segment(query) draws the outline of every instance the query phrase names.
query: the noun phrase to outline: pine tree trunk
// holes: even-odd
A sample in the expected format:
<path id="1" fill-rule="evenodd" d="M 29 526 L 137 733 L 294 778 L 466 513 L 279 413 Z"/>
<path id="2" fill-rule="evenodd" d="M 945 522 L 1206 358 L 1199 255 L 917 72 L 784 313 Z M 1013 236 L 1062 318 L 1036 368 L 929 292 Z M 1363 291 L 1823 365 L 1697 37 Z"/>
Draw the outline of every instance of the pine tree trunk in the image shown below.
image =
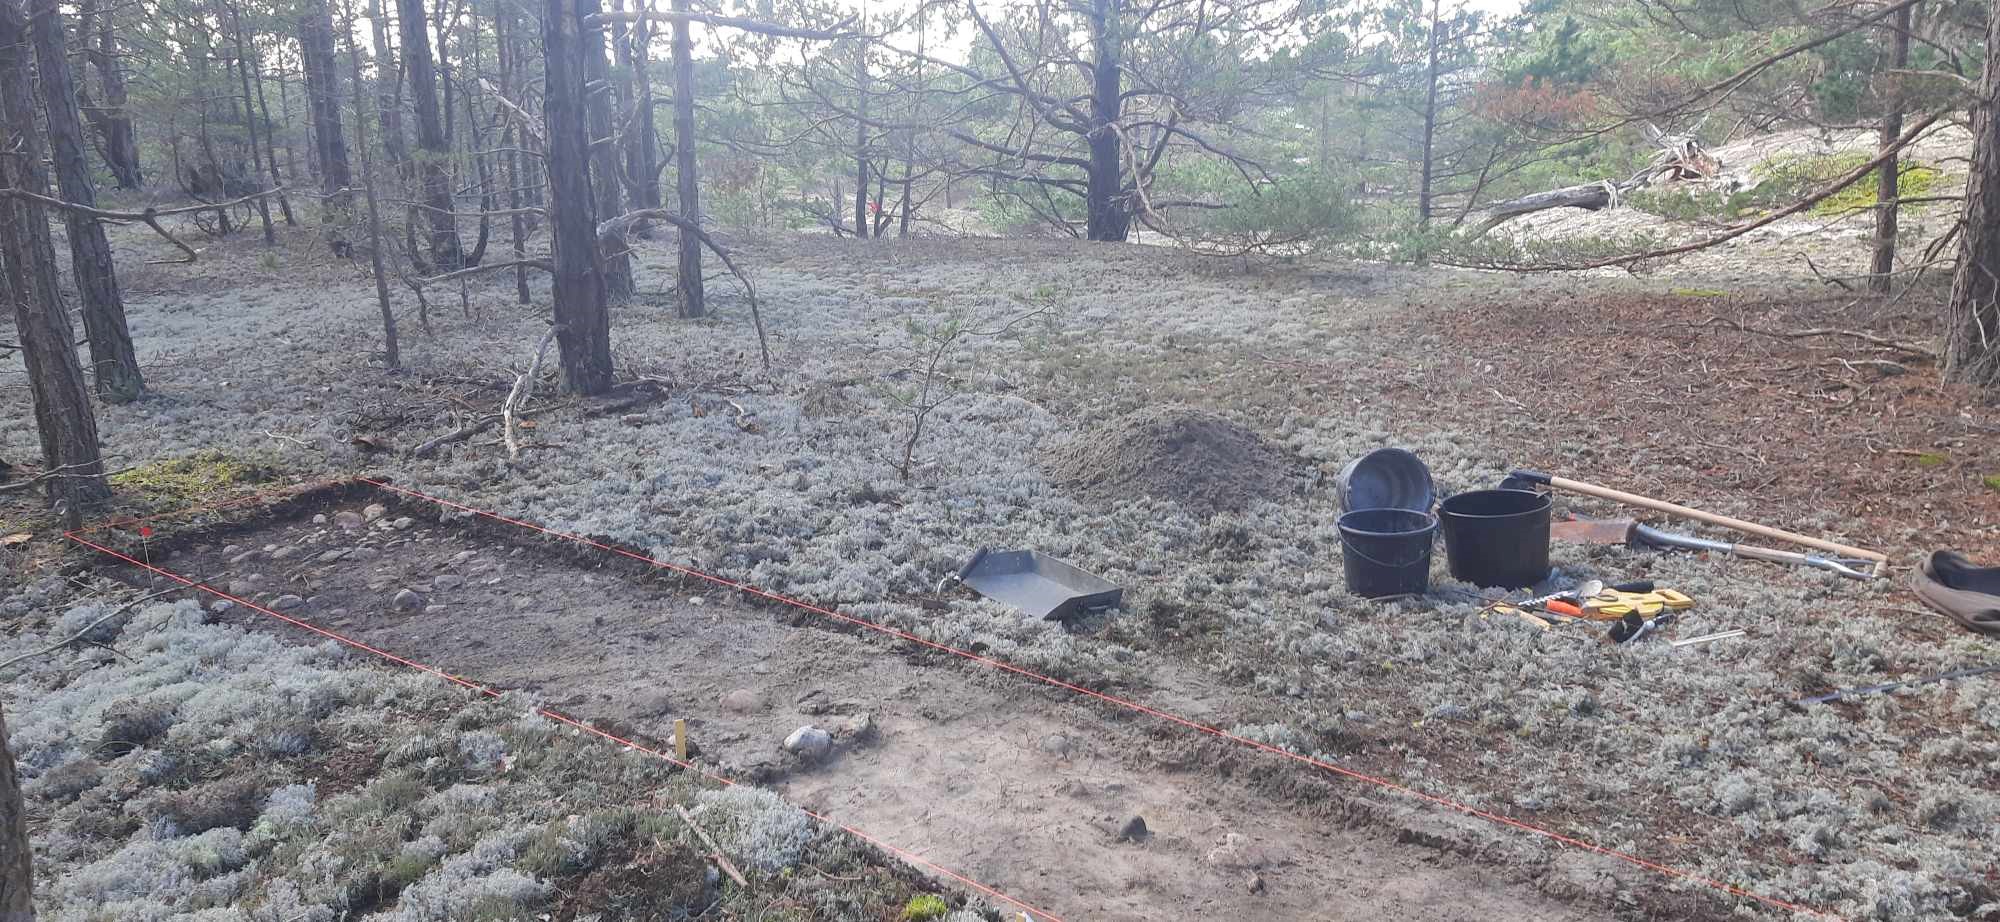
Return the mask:
<path id="1" fill-rule="evenodd" d="M 650 21 L 640 20 L 629 28 L 621 23 L 614 25 L 613 45 L 621 92 L 620 108 L 627 113 L 625 135 L 622 140 L 630 208 L 634 210 L 661 207 L 657 154 L 648 68 L 648 56 L 651 34 Z M 613 9 L 623 9 L 623 0 L 616 0 Z"/>
<path id="2" fill-rule="evenodd" d="M 241 26 L 240 15 L 233 6 L 231 12 L 234 26 L 235 64 L 238 75 L 243 102 L 244 122 L 246 128 L 250 158 L 252 166 L 245 180 L 254 187 L 257 183 L 257 175 L 261 170 L 261 157 L 249 68 Z M 268 197 L 260 197 L 255 202 L 261 219 L 264 242 L 267 247 L 275 246 L 275 236 L 270 214 Z"/>
<path id="3" fill-rule="evenodd" d="M 857 114 L 854 149 L 856 188 L 853 204 L 855 236 L 864 239 L 871 236 L 871 216 L 868 206 L 870 178 L 867 125 L 870 84 L 866 54 L 868 46 L 867 41 L 856 42 L 855 77 L 857 91 L 856 106 Z M 865 21 L 865 5 L 862 13 Z"/>
<path id="4" fill-rule="evenodd" d="M 417 140 L 420 153 L 418 170 L 423 192 L 424 210 L 431 229 L 429 247 L 431 260 L 438 271 L 451 271 L 463 267 L 463 256 L 456 226 L 450 170 L 450 153 L 440 116 L 436 72 L 426 31 L 427 21 L 422 0 L 399 0 L 402 58 L 417 123 Z"/>
<path id="5" fill-rule="evenodd" d="M 377 102 L 377 118 L 382 134 L 381 145 L 390 165 L 407 184 L 412 177 L 409 152 L 401 115 L 402 67 L 396 60 L 390 45 L 387 14 L 381 0 L 369 0 L 369 18 L 371 23 Z"/>
<path id="6" fill-rule="evenodd" d="M 327 0 L 307 0 L 306 8 L 299 18 L 300 43 L 303 50 L 303 67 L 307 98 L 325 202 L 322 224 L 332 223 L 333 216 L 346 213 L 351 204 L 351 193 L 346 191 L 352 180 L 341 120 L 339 80 L 336 64 L 334 38 Z M 361 84 L 357 83 L 355 92 L 362 93 Z"/>
<path id="7" fill-rule="evenodd" d="M 103 90 L 102 106 L 86 105 L 83 114 L 100 138 L 101 154 L 119 189 L 137 189 L 144 183 L 132 120 L 125 108 L 128 100 L 122 63 L 120 59 L 110 5 L 103 9 L 89 11 L 81 22 L 78 38 L 86 59 L 97 70 Z M 79 98 L 84 98 L 82 81 L 78 81 Z"/>
<path id="8" fill-rule="evenodd" d="M 547 213 L 553 245 L 553 298 L 559 361 L 567 391 L 587 395 L 608 391 L 613 383 L 606 298 L 597 258 L 595 202 L 591 189 L 589 135 L 586 121 L 585 42 L 588 35 L 581 20 L 596 9 L 596 0 L 545 0 L 543 23 L 546 165 L 550 191 Z"/>
<path id="9" fill-rule="evenodd" d="M 518 36 L 520 27 L 514 8 L 504 5 L 496 11 L 495 27 L 501 90 L 509 99 L 518 98 L 517 87 L 521 85 Z M 510 212 L 510 234 L 513 257 L 517 263 L 525 259 L 526 216 L 520 213 L 525 201 L 522 187 L 529 174 L 521 168 L 522 157 L 517 151 L 509 149 L 503 160 Z M 526 265 L 517 265 L 514 271 L 518 302 L 524 305 L 532 303 Z M 509 142 L 519 135 L 526 135 L 510 121 L 503 135 L 503 145 L 511 148 L 525 145 L 524 139 L 518 144 Z"/>
<path id="10" fill-rule="evenodd" d="M 695 123 L 695 89 L 690 24 L 683 18 L 672 24 L 672 59 L 674 78 L 674 123 L 677 170 L 677 211 L 683 217 L 698 224 L 702 219 L 699 197 Z M 703 283 L 701 246 L 699 240 L 684 231 L 678 231 L 677 295 L 680 315 L 685 318 L 697 318 L 705 315 L 705 295 Z M 672 0 L 671 9 L 684 12 L 689 9 L 689 0 Z"/>
<path id="11" fill-rule="evenodd" d="M 86 505 L 108 498 L 91 399 L 75 349 L 75 335 L 62 301 L 46 209 L 39 204 L 9 197 L 0 202 L 0 289 L 8 293 L 27 371 L 40 441 L 47 470 L 60 473 L 48 481 L 48 496 L 74 521 Z M 49 187 L 42 163 L 27 48 L 20 39 L 28 34 L 27 16 L 14 0 L 0 0 L 0 148 L 12 154 L 0 157 L 0 188 L 15 188 L 45 196 Z"/>
<path id="12" fill-rule="evenodd" d="M 588 26 L 582 34 L 586 82 L 597 88 L 587 93 L 586 112 L 591 141 L 590 154 L 595 212 L 599 220 L 607 220 L 624 212 L 620 204 L 624 198 L 619 174 L 621 159 L 612 135 L 613 88 L 605 45 L 606 30 L 601 26 Z M 628 242 L 617 237 L 600 241 L 600 262 L 606 298 L 623 302 L 632 295 L 634 288 Z M 588 0 L 588 15 L 600 10 L 599 0 Z"/>
<path id="13" fill-rule="evenodd" d="M 9 736 L 6 725 L 4 707 L 0 705 L 0 922 L 34 922 L 35 915 L 32 899 L 32 854 L 28 835 L 26 814 L 15 764 L 8 745 Z"/>
<path id="14" fill-rule="evenodd" d="M 1879 294 L 1889 294 L 1892 285 L 1899 217 L 1900 158 L 1892 152 L 1879 168 L 1875 233 L 1869 283 L 1870 290 Z M 1904 111 L 1901 75 L 1889 74 L 1884 77 L 1890 81 L 1891 94 L 1879 127 L 1879 143 L 1886 148 L 1893 146 L 1903 133 Z M 1893 18 L 1889 69 L 1899 70 L 1908 66 L 1912 7 L 1903 7 Z"/>
<path id="15" fill-rule="evenodd" d="M 265 92 L 260 60 L 255 54 L 254 44 L 248 60 L 249 72 L 255 86 L 256 106 L 265 126 L 264 145 L 267 158 L 268 173 L 272 188 L 282 187 L 283 183 L 277 161 L 275 130 L 272 122 Z M 297 222 L 289 205 L 289 197 L 281 192 L 277 197 L 286 226 L 296 226 Z M 289 143 L 287 147 L 289 158 Z"/>
<path id="16" fill-rule="evenodd" d="M 130 335 L 108 240 L 102 224 L 87 216 L 65 210 L 73 272 L 82 302 L 82 312 L 97 395 L 108 402 L 121 403 L 138 399 L 144 393 L 144 384 Z M 68 60 L 63 20 L 56 0 L 32 0 L 30 11 L 31 28 L 47 115 L 51 157 L 64 201 L 95 208 L 96 199 L 71 69 Z"/>
<path id="17" fill-rule="evenodd" d="M 1434 151 L 1437 117 L 1439 43 L 1441 38 L 1441 0 L 1432 0 L 1426 76 L 1426 94 L 1422 140 L 1418 215 L 1420 225 L 1428 225 L 1432 216 L 1433 202 Z"/>
<path id="18" fill-rule="evenodd" d="M 2000 387 L 2000 111 L 1995 110 L 2000 101 L 2000 14 L 1989 18 L 1984 70 L 1973 121 L 1974 148 L 1967 186 L 1954 282 L 1945 309 L 1944 325 L 1946 330 L 1945 367 L 1948 376 L 1985 388 Z"/>
<path id="19" fill-rule="evenodd" d="M 634 178 L 640 188 L 640 199 L 648 209 L 662 207 L 664 203 L 661 186 L 658 141 L 650 79 L 650 51 L 654 28 L 651 21 L 643 20 L 633 26 L 632 65 L 635 71 L 636 110 L 630 130 L 636 133 L 637 169 Z M 653 0 L 642 0 L 640 5 L 647 9 L 651 8 Z"/>
<path id="20" fill-rule="evenodd" d="M 367 136 L 367 115 L 364 109 L 367 96 L 364 87 L 360 52 L 352 31 L 346 33 L 354 88 L 353 103 L 357 141 L 360 152 L 372 271 L 384 333 L 385 367 L 392 372 L 400 369 L 399 335 L 386 281 L 379 210 L 375 189 L 372 149 Z M 334 80 L 331 31 L 329 27 L 325 47 L 328 56 L 326 78 L 330 88 Z M 321 15 L 326 11 L 325 0 L 313 0 Z M 337 119 L 337 104 L 329 100 L 329 108 Z"/>
<path id="21" fill-rule="evenodd" d="M 1092 131 L 1089 137 L 1089 164 L 1086 187 L 1086 236 L 1088 240 L 1120 242 L 1128 239 L 1131 220 L 1130 206 L 1125 193 L 1120 154 L 1120 141 L 1115 128 L 1120 118 L 1122 103 L 1121 65 L 1122 41 L 1119 0 L 1091 0 L 1090 30 L 1093 53 Z"/>

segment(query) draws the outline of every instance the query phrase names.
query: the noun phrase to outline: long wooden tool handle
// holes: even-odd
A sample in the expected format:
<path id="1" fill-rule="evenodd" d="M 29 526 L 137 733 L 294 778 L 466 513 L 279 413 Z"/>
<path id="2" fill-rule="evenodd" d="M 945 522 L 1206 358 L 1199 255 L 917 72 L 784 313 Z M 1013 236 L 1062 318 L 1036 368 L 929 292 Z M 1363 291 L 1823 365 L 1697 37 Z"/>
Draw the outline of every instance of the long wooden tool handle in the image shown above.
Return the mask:
<path id="1" fill-rule="evenodd" d="M 1845 556 L 1875 561 L 1879 564 L 1886 564 L 1888 557 L 1882 553 L 1798 534 L 1767 526 L 1643 496 L 1583 482 L 1532 471 L 1518 471 L 1517 476 L 1569 492 L 1593 496 L 1703 522 L 1762 537 L 1815 548 Z"/>

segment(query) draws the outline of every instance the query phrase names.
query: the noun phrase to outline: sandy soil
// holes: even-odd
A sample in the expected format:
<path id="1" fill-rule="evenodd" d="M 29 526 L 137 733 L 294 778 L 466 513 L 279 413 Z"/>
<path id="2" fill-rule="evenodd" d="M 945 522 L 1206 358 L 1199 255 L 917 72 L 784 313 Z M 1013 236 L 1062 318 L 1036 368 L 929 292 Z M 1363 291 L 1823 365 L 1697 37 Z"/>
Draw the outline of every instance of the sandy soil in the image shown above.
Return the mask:
<path id="1" fill-rule="evenodd" d="M 1541 896 L 1512 875 L 1345 826 L 1322 805 L 1302 809 L 1198 769 L 1199 741 L 1153 739 L 1148 731 L 1053 694 L 1024 693 L 1020 680 L 936 656 L 913 659 L 878 638 L 857 637 L 734 601 L 729 594 L 604 564 L 609 555 L 527 543 L 503 526 L 442 526 L 408 517 L 436 512 L 416 505 L 367 522 L 364 500 L 351 500 L 302 518 L 237 529 L 161 560 L 163 566 L 359 641 L 503 689 L 522 689 L 628 739 L 667 740 L 674 717 L 688 718 L 701 761 L 734 776 L 766 782 L 801 805 L 979 880 L 1064 919 L 1123 920 L 1290 918 L 1483 920 L 1496 918 L 1574 922 L 1600 915 Z M 820 725 L 837 735 L 837 749 L 823 761 L 787 755 L 778 743 L 800 725 Z M 320 638 L 238 605 L 225 618 L 307 644 Z M 1196 719 L 1222 720 L 1244 704 L 1226 693 L 1202 697 Z M 1117 835 L 1135 815 L 1149 832 L 1135 843 Z M 422 596 L 399 610 L 396 599 L 405 589 Z"/>

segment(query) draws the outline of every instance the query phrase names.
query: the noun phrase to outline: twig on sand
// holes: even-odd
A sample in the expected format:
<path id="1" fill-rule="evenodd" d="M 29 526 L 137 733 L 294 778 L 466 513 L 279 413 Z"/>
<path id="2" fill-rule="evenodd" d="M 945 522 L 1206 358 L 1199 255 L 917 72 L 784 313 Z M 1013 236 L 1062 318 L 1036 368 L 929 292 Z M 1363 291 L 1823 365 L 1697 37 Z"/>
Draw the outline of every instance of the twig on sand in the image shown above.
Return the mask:
<path id="1" fill-rule="evenodd" d="M 675 810 L 687 826 L 713 852 L 712 856 L 720 868 L 740 887 L 748 887 L 747 881 L 723 852 L 717 843 L 696 822 L 693 816 L 683 805 L 675 804 Z"/>

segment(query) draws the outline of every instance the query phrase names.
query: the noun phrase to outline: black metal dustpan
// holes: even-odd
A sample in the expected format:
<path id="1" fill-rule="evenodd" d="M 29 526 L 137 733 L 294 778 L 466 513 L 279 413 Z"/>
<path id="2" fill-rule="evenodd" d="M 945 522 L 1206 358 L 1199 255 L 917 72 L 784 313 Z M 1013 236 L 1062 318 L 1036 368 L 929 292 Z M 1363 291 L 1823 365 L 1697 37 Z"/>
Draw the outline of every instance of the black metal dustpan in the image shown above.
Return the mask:
<path id="1" fill-rule="evenodd" d="M 1034 551 L 999 551 L 981 548 L 959 572 L 958 581 L 984 596 L 1020 609 L 1030 616 L 1046 620 L 1067 620 L 1085 613 L 1116 607 L 1122 599 L 1122 588 L 1059 559 Z"/>

